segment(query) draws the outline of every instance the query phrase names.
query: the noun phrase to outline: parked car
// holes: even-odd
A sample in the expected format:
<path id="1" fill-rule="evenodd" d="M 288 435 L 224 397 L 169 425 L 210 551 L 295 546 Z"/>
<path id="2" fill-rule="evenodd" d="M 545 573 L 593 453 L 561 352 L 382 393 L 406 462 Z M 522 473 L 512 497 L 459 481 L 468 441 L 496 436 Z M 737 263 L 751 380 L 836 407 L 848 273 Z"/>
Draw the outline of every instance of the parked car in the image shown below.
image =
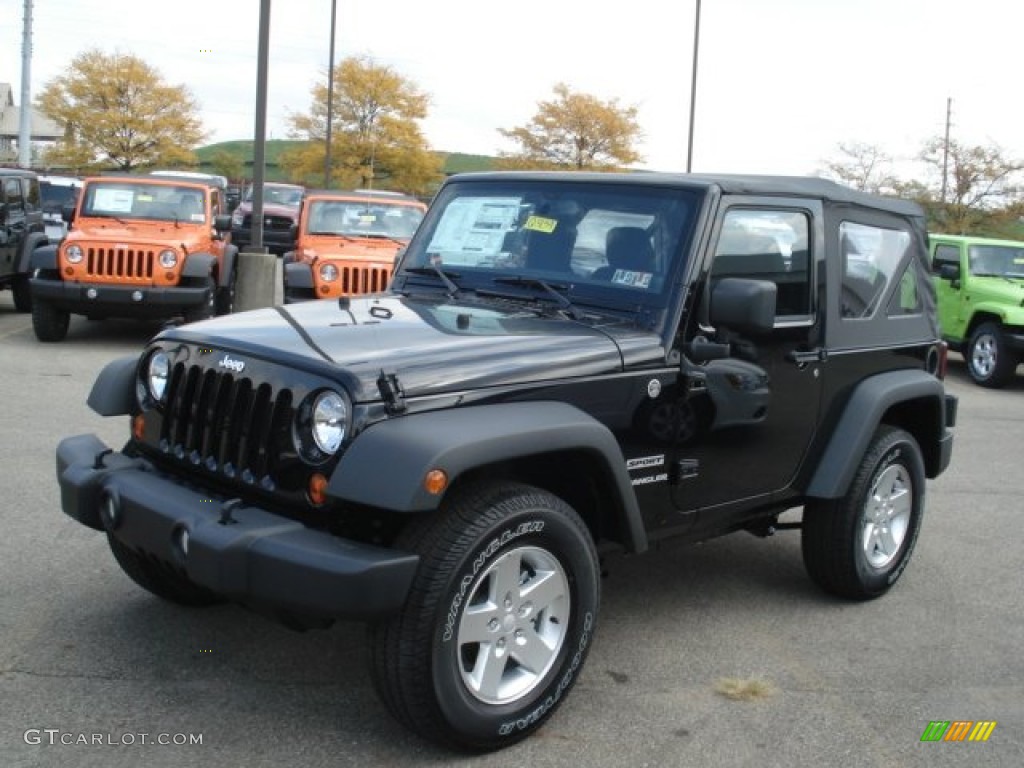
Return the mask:
<path id="1" fill-rule="evenodd" d="M 16 311 L 29 312 L 32 306 L 29 282 L 31 271 L 31 259 L 36 250 L 47 245 L 48 241 L 44 226 L 40 189 L 37 174 L 28 170 L 0 168 L 0 291 L 8 287 L 12 290 Z"/>
<path id="2" fill-rule="evenodd" d="M 263 244 L 272 253 L 281 255 L 293 249 L 301 204 L 306 190 L 298 185 L 270 182 L 263 184 L 263 217 L 262 236 Z M 232 242 L 243 251 L 251 242 L 253 188 L 251 184 L 246 190 L 241 201 L 232 213 Z"/>
<path id="3" fill-rule="evenodd" d="M 933 271 L 937 294 L 939 319 L 943 337 L 954 350 L 962 351 L 970 377 L 977 385 L 993 388 L 1003 387 L 1014 377 L 1016 369 L 1024 357 L 1024 242 L 932 233 L 930 237 Z"/>
<path id="4" fill-rule="evenodd" d="M 396 256 L 408 243 L 423 218 L 426 206 L 416 198 L 398 193 L 363 191 L 344 192 L 318 191 L 308 193 L 303 203 L 294 250 L 284 256 L 284 297 L 286 302 L 353 295 L 383 291 L 389 282 Z"/>
<path id="5" fill-rule="evenodd" d="M 33 329 L 39 341 L 56 342 L 66 337 L 71 313 L 95 319 L 121 317 L 146 319 L 181 317 L 188 322 L 232 311 L 236 281 L 236 249 L 229 241 L 230 217 L 223 213 L 220 187 L 190 176 L 112 174 L 85 179 L 77 207 L 69 217 L 71 229 L 59 245 L 48 245 L 33 252 L 31 287 Z"/>
<path id="6" fill-rule="evenodd" d="M 922 210 L 915 203 L 869 195 L 822 180 L 749 176 L 512 172 L 451 176 L 439 190 L 384 293 L 274 307 L 164 330 L 138 354 L 113 361 L 100 373 L 87 402 L 101 415 L 124 417 L 127 446 L 119 452 L 91 433 L 61 439 L 55 463 L 65 513 L 105 535 L 117 564 L 144 590 L 183 606 L 233 599 L 300 627 L 323 626 L 335 619 L 367 619 L 371 680 L 394 718 L 423 737 L 458 749 L 493 750 L 518 742 L 544 724 L 570 695 L 599 628 L 602 550 L 640 554 L 669 537 L 695 542 L 742 530 L 761 536 L 799 528 L 806 574 L 826 592 L 857 602 L 879 597 L 895 586 L 909 564 L 925 514 L 926 481 L 941 474 L 951 461 L 957 401 L 943 386 L 946 345 L 939 337 Z M 875 243 L 881 292 L 868 303 L 848 299 L 841 241 L 844 235 Z M 752 224 L 766 212 L 788 230 L 789 259 Z M 645 636 L 638 630 L 631 655 L 643 659 Z M 835 621 L 857 622 L 855 613 L 837 610 Z M 802 517 L 779 519 L 802 506 Z"/>
<path id="7" fill-rule="evenodd" d="M 46 235 L 51 243 L 58 243 L 66 235 L 68 226 L 64 218 L 64 209 L 75 209 L 83 181 L 79 177 L 56 175 L 43 175 L 39 177 L 40 194 Z"/>

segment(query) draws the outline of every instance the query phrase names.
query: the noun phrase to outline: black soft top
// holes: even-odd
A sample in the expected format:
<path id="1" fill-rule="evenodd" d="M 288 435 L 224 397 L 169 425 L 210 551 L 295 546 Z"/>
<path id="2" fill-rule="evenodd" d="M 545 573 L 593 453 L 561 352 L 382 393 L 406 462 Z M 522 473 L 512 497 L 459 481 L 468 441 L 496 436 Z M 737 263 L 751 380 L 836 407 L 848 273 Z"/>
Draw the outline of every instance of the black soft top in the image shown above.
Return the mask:
<path id="1" fill-rule="evenodd" d="M 475 181 L 492 182 L 507 180 L 632 184 L 644 186 L 657 186 L 717 189 L 726 194 L 801 197 L 825 200 L 831 202 L 875 208 L 905 216 L 922 217 L 924 213 L 917 202 L 867 193 L 819 177 L 728 174 L 695 174 L 650 172 L 614 173 L 551 171 L 509 171 L 455 174 L 447 182 Z"/>

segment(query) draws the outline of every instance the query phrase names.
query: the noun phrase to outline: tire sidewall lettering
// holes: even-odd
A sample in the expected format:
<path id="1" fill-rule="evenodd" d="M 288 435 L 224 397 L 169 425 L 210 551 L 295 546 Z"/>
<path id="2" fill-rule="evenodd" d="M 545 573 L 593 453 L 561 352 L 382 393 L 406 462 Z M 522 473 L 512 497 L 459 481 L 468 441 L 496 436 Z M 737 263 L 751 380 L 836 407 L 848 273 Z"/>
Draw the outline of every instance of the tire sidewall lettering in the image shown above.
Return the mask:
<path id="1" fill-rule="evenodd" d="M 510 542 L 526 535 L 542 532 L 546 523 L 542 520 L 533 520 L 520 523 L 513 528 L 507 528 L 499 534 L 492 538 L 474 559 L 472 567 L 459 582 L 459 588 L 452 600 L 448 610 L 441 639 L 442 643 L 449 643 L 454 635 L 454 630 L 467 592 L 475 582 L 480 572 L 489 561 Z"/>

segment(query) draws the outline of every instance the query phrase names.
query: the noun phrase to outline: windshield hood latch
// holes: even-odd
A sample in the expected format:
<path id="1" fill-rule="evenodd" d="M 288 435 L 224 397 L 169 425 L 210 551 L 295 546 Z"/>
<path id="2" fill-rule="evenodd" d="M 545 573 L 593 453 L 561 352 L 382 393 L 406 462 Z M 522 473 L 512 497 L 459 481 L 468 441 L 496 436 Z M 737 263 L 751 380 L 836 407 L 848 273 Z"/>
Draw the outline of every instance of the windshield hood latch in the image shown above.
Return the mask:
<path id="1" fill-rule="evenodd" d="M 377 380 L 377 385 L 382 398 L 385 404 L 388 413 L 392 415 L 396 415 L 404 412 L 407 407 L 404 397 L 404 391 L 401 386 L 395 373 L 387 373 L 382 369 Z"/>

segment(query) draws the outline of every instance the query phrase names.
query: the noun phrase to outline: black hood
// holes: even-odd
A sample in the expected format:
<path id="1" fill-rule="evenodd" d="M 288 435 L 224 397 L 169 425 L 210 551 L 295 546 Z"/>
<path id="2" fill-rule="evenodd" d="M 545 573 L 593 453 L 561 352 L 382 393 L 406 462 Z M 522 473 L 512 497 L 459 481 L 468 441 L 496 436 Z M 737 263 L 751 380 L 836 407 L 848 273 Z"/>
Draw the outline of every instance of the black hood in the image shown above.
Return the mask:
<path id="1" fill-rule="evenodd" d="M 353 298 L 348 304 L 326 299 L 246 312 L 188 325 L 166 334 L 239 354 L 250 354 L 266 360 L 309 359 L 321 371 L 324 365 L 344 370 L 355 401 L 379 400 L 376 382 L 382 370 L 396 375 L 407 397 L 608 373 L 622 370 L 623 354 L 613 336 L 626 340 L 632 358 L 642 346 L 655 353 L 656 335 L 614 325 L 599 328 L 552 313 L 543 314 L 509 305 L 459 303 L 391 296 Z"/>

